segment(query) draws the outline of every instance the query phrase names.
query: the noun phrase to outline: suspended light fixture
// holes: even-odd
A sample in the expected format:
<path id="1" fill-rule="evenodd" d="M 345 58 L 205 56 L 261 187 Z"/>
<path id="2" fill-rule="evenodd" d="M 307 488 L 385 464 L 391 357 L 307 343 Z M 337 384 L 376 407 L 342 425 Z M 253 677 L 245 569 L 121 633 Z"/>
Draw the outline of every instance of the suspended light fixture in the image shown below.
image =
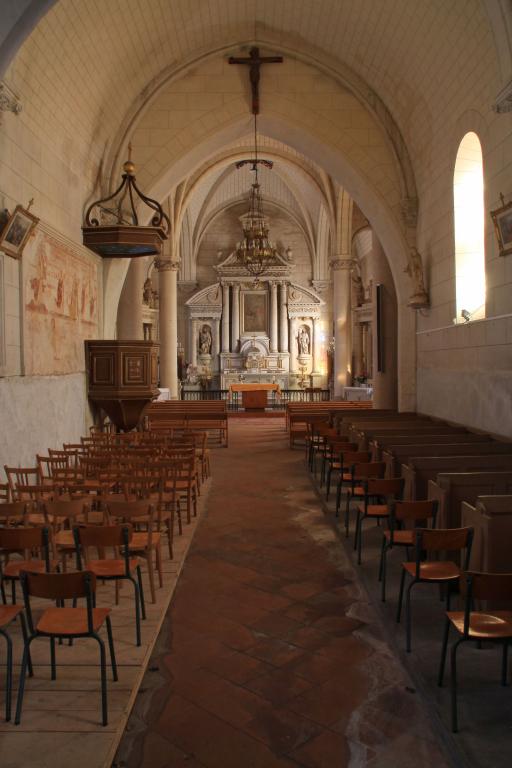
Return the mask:
<path id="1" fill-rule="evenodd" d="M 87 210 L 83 228 L 83 244 L 103 257 L 117 258 L 130 257 L 140 257 L 150 255 L 160 255 L 164 241 L 168 238 L 171 222 L 158 202 L 144 195 L 137 186 L 135 178 L 135 166 L 131 160 L 131 145 L 130 143 L 128 159 L 123 166 L 122 182 L 112 195 L 93 202 Z M 140 225 L 136 205 L 136 201 L 139 206 L 143 204 L 154 213 L 148 226 Z"/>
<path id="2" fill-rule="evenodd" d="M 269 236 L 269 229 L 266 218 L 263 212 L 263 205 L 258 175 L 258 165 L 262 164 L 269 168 L 273 166 L 272 161 L 258 159 L 257 133 L 257 115 L 254 114 L 254 142 L 255 148 L 254 159 L 241 161 L 236 164 L 237 169 L 250 162 L 255 175 L 254 181 L 249 192 L 249 211 L 241 217 L 243 233 L 243 239 L 237 243 L 235 252 L 238 264 L 248 270 L 249 273 L 256 277 L 261 275 L 272 265 L 276 264 L 277 250 Z"/>

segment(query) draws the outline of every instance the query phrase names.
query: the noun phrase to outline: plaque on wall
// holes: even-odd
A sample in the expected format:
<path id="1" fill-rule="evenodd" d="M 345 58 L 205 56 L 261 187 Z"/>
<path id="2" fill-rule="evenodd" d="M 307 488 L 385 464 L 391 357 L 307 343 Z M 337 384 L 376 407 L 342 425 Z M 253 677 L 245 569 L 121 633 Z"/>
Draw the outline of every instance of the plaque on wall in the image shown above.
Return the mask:
<path id="1" fill-rule="evenodd" d="M 243 334 L 267 335 L 268 331 L 268 315 L 267 292 L 255 291 L 253 292 L 242 292 L 242 299 L 243 304 L 242 311 L 243 324 L 242 331 Z"/>

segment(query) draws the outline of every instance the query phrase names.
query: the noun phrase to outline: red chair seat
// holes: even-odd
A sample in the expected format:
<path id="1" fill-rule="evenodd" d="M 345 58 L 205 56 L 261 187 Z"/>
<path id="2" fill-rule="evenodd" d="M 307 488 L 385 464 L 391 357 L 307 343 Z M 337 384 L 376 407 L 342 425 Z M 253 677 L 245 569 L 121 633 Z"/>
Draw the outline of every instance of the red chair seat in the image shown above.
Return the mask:
<path id="1" fill-rule="evenodd" d="M 34 560 L 20 560 L 10 561 L 4 568 L 4 577 L 9 578 L 19 578 L 20 571 L 25 571 L 31 573 L 46 573 L 46 565 L 45 561 L 32 559 Z M 50 563 L 50 569 L 54 570 L 57 564 L 53 559 Z"/>
<path id="2" fill-rule="evenodd" d="M 498 610 L 491 613 L 486 613 L 472 612 L 470 615 L 470 624 L 469 633 L 471 637 L 477 638 L 500 639 L 512 637 L 512 611 L 502 611 Z M 454 612 L 451 611 L 446 614 L 459 633 L 463 634 L 464 628 L 464 611 Z"/>
<path id="3" fill-rule="evenodd" d="M 39 632 L 55 635 L 61 635 L 66 636 L 80 634 L 87 634 L 89 630 L 88 626 L 87 609 L 83 608 L 50 608 L 44 611 L 37 624 L 36 629 Z M 93 626 L 95 633 L 99 630 L 110 612 L 110 608 L 95 608 L 92 610 Z"/>
<path id="4" fill-rule="evenodd" d="M 369 517 L 379 518 L 388 517 L 389 513 L 388 505 L 384 504 L 385 505 L 368 505 L 366 512 L 366 516 Z M 365 510 L 363 506 L 359 506 L 358 511 L 360 515 L 363 515 Z"/>
<path id="5" fill-rule="evenodd" d="M 89 560 L 86 564 L 86 569 L 94 573 L 98 578 L 119 577 L 123 577 L 125 574 L 125 563 L 124 559 L 106 559 L 104 560 Z M 134 557 L 129 560 L 130 572 L 135 570 L 139 563 L 138 558 Z"/>
<path id="6" fill-rule="evenodd" d="M 409 546 L 413 546 L 415 542 L 415 532 L 412 530 L 395 530 L 393 537 L 393 543 L 398 545 Z M 390 541 L 391 537 L 391 532 L 388 530 L 383 533 L 387 541 Z"/>
<path id="7" fill-rule="evenodd" d="M 420 578 L 426 581 L 430 580 L 435 581 L 446 581 L 459 578 L 461 572 L 458 566 L 454 563 L 450 561 L 430 561 L 420 564 Z M 416 563 L 412 562 L 403 563 L 404 569 L 414 578 L 416 574 Z"/>
<path id="8" fill-rule="evenodd" d="M 0 628 L 5 627 L 17 616 L 22 612 L 23 608 L 17 605 L 0 605 Z"/>

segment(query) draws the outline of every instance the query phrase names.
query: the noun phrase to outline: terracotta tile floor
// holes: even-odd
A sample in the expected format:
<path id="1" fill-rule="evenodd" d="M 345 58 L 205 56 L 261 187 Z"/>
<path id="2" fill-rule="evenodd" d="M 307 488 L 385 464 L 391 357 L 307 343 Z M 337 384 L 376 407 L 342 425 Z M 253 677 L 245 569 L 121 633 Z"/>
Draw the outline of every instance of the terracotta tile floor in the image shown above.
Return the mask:
<path id="1" fill-rule="evenodd" d="M 415 695 L 409 678 L 385 640 L 384 633 L 337 536 L 319 504 L 299 450 L 289 451 L 281 420 L 238 420 L 230 422 L 230 448 L 213 452 L 213 480 L 204 515 L 197 530 L 114 764 L 118 768 L 200 768 L 341 768 L 345 766 L 444 767 L 451 764 L 439 744 L 421 700 Z"/>

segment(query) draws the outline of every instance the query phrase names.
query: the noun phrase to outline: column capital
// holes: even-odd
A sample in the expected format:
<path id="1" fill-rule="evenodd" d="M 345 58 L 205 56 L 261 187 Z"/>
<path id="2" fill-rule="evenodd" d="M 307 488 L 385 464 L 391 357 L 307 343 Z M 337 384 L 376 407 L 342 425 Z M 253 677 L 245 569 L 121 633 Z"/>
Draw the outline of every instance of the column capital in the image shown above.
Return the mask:
<path id="1" fill-rule="evenodd" d="M 349 270 L 353 269 L 356 263 L 356 260 L 352 258 L 352 256 L 348 254 L 337 254 L 330 262 L 330 266 L 333 271 L 344 270 Z"/>
<path id="2" fill-rule="evenodd" d="M 158 271 L 178 271 L 180 264 L 180 262 L 169 259 L 155 259 L 155 265 Z"/>

